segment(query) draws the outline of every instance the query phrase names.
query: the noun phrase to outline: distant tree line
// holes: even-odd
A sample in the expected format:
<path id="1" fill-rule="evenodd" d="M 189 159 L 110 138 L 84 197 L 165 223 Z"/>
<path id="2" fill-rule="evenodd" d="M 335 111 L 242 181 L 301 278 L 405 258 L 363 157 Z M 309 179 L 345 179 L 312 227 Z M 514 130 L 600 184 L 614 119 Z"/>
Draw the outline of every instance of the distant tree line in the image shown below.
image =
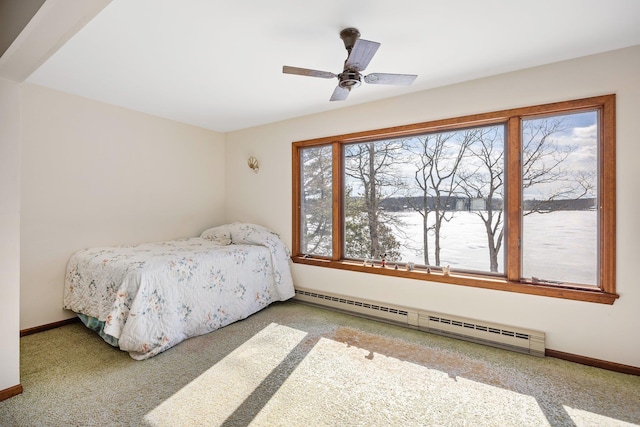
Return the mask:
<path id="1" fill-rule="evenodd" d="M 523 200 L 524 210 L 536 210 L 549 212 L 558 211 L 571 211 L 594 210 L 597 204 L 597 199 L 593 198 L 578 198 L 580 199 L 557 200 Z M 482 210 L 486 209 L 486 200 L 474 200 L 467 197 L 449 196 L 446 203 L 441 209 L 451 211 L 461 211 Z M 382 199 L 379 204 L 380 208 L 392 212 L 399 212 L 412 210 L 411 206 L 415 206 L 418 202 L 422 202 L 422 196 L 418 197 L 410 197 L 398 196 Z M 430 209 L 435 209 L 438 199 L 434 197 L 426 197 L 426 206 Z M 492 199 L 491 204 L 493 209 L 502 209 L 503 203 L 503 199 Z"/>

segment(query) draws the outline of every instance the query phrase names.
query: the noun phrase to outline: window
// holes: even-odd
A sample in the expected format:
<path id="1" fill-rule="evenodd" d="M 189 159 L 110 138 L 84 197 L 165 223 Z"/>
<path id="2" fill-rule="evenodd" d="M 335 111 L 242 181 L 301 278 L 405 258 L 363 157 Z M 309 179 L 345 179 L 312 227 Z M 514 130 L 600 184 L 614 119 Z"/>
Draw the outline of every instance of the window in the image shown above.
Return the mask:
<path id="1" fill-rule="evenodd" d="M 612 304 L 615 299 L 615 95 L 517 109 L 293 143 L 294 261 L 308 264 L 493 289 Z"/>
<path id="2" fill-rule="evenodd" d="M 301 187 L 302 191 L 300 215 L 303 220 L 300 240 L 302 253 L 324 256 L 331 256 L 332 252 L 332 154 L 331 146 L 309 147 L 301 151 L 300 164 L 302 183 Z"/>
<path id="3" fill-rule="evenodd" d="M 556 115 L 549 117 L 526 119 L 522 121 L 522 181 L 523 203 L 522 228 L 522 276 L 534 282 L 598 284 L 598 239 L 597 184 L 598 110 L 580 113 Z"/>

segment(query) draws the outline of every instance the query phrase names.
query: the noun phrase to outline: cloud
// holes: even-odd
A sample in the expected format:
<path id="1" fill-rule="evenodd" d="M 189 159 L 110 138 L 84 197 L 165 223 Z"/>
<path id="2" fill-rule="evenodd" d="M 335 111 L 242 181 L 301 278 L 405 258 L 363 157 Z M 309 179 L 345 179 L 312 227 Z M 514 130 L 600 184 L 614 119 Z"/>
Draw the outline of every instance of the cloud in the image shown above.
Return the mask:
<path id="1" fill-rule="evenodd" d="M 597 141 L 597 137 L 598 129 L 597 124 L 593 124 L 585 127 L 574 127 L 572 130 L 572 139 L 576 142 L 581 144 L 583 143 L 587 143 L 591 144 Z"/>

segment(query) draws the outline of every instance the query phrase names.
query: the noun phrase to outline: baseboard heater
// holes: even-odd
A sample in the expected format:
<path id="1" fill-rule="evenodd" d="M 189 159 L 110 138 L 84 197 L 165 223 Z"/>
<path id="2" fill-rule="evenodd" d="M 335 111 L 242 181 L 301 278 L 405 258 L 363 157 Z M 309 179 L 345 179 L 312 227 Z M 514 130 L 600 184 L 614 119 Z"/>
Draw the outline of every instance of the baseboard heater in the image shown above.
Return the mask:
<path id="1" fill-rule="evenodd" d="M 545 355 L 545 334 L 541 332 L 439 313 L 396 306 L 324 292 L 320 293 L 297 287 L 294 299 L 301 301 L 335 309 L 370 318 L 381 320 L 424 331 L 461 339 L 473 342 L 542 357 Z"/>

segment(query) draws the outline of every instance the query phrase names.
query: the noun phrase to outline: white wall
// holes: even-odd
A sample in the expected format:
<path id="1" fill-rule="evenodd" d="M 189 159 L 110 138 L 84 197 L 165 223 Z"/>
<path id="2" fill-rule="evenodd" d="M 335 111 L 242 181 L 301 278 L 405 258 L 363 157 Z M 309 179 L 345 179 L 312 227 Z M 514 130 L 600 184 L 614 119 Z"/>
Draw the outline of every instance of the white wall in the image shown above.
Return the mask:
<path id="1" fill-rule="evenodd" d="M 297 286 L 407 306 L 544 331 L 547 335 L 547 347 L 559 351 L 640 367 L 640 340 L 636 329 L 640 322 L 640 287 L 637 283 L 635 268 L 639 254 L 640 222 L 636 217 L 640 207 L 640 169 L 636 166 L 640 155 L 637 123 L 640 116 L 640 46 L 445 87 L 383 101 L 349 107 L 339 110 L 239 131 L 227 134 L 226 221 L 243 220 L 256 222 L 274 229 L 291 245 L 291 143 L 295 141 L 512 108 L 613 93 L 617 95 L 617 288 L 620 298 L 614 305 L 606 305 L 366 274 L 294 264 L 294 278 Z M 255 175 L 244 165 L 249 154 L 261 160 L 260 174 Z M 356 91 L 375 90 L 375 87 L 361 87 Z"/>
<path id="2" fill-rule="evenodd" d="M 0 344 L 0 391 L 19 385 L 20 380 L 19 371 L 19 320 L 20 278 L 20 88 L 18 84 L 0 78 Z"/>
<path id="3" fill-rule="evenodd" d="M 87 247 L 156 241 L 195 236 L 206 228 L 224 222 L 224 204 L 225 150 L 223 134 L 65 94 L 26 83 L 22 89 L 22 99 L 21 238 L 21 285 L 20 328 L 24 329 L 73 317 L 73 313 L 62 310 L 63 288 L 66 263 L 73 252 Z"/>

